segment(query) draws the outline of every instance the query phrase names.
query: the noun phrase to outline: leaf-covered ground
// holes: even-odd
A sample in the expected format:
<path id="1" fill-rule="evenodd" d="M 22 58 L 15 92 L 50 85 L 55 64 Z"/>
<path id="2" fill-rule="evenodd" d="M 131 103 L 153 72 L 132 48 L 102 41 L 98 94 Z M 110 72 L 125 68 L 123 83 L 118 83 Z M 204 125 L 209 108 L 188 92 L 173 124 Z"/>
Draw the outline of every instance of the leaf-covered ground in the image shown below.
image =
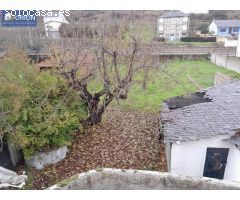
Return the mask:
<path id="1" fill-rule="evenodd" d="M 47 167 L 43 170 L 28 169 L 28 175 L 29 179 L 27 184 L 26 189 L 43 189 L 69 177 L 76 174 L 93 169 L 102 168 L 144 169 L 145 170 L 149 170 L 166 171 L 166 162 L 163 142 L 158 140 L 158 115 L 137 111 L 121 111 L 116 108 L 109 108 L 105 115 L 102 123 L 89 130 L 87 130 L 85 134 L 78 134 L 75 139 L 66 158 L 58 163 Z"/>

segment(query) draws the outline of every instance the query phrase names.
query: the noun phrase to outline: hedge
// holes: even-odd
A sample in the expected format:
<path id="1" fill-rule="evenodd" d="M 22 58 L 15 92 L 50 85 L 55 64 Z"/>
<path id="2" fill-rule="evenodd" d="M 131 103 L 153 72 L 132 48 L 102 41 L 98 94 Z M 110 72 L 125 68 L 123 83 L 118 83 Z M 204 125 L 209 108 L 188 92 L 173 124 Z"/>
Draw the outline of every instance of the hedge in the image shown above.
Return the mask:
<path id="1" fill-rule="evenodd" d="M 182 37 L 181 40 L 181 42 L 216 42 L 216 37 Z"/>
<path id="2" fill-rule="evenodd" d="M 152 39 L 154 40 L 152 41 L 159 42 L 165 42 L 165 38 L 161 37 L 156 37 Z"/>

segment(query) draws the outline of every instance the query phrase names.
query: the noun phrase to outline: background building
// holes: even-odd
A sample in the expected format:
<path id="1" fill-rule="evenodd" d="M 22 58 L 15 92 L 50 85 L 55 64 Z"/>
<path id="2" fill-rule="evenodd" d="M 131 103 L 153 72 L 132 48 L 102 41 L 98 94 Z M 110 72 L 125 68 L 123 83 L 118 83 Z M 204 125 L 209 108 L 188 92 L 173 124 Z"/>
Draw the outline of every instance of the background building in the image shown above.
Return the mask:
<path id="1" fill-rule="evenodd" d="M 213 35 L 222 36 L 230 36 L 228 35 L 237 36 L 240 32 L 240 20 L 236 19 L 230 20 L 215 20 L 215 18 L 209 26 L 209 32 L 213 34 Z"/>
<path id="2" fill-rule="evenodd" d="M 52 16 L 46 16 L 43 18 L 44 24 L 46 35 L 47 37 L 52 39 L 56 39 L 60 38 L 60 36 L 59 29 L 62 24 L 68 24 L 68 22 L 63 14 L 58 11 L 54 11 Z"/>
<path id="3" fill-rule="evenodd" d="M 157 36 L 165 38 L 168 41 L 175 41 L 180 40 L 181 37 L 184 37 L 188 35 L 189 17 L 188 15 L 180 11 L 169 11 L 159 17 L 158 22 Z"/>

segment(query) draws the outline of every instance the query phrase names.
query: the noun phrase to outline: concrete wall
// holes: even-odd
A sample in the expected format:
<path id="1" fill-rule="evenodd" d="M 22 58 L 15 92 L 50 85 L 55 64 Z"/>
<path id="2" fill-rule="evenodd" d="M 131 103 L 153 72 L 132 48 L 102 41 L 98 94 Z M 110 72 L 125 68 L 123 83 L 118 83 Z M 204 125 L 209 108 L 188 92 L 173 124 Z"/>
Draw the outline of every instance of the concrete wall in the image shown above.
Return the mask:
<path id="1" fill-rule="evenodd" d="M 184 190 L 199 189 L 197 190 L 203 189 L 207 190 L 214 189 L 240 189 L 240 182 L 226 181 L 208 178 L 202 178 L 190 177 L 175 175 L 167 173 L 157 172 L 152 171 L 132 170 L 110 169 L 101 169 L 97 170 L 94 170 L 74 176 L 67 180 L 61 182 L 49 188 L 50 189 L 61 189 L 84 190 L 88 189 L 109 190 L 118 189 L 139 190 L 156 189 L 161 190 L 186 189 Z"/>
<path id="2" fill-rule="evenodd" d="M 212 53 L 211 56 L 211 62 L 219 66 L 221 66 L 226 68 L 240 73 L 240 58 L 235 57 L 233 56 L 229 56 L 217 54 Z"/>
<path id="3" fill-rule="evenodd" d="M 236 57 L 240 57 L 240 33 L 238 37 L 237 49 L 236 53 Z"/>
<path id="4" fill-rule="evenodd" d="M 217 148 L 229 148 L 229 152 L 228 156 L 227 163 L 225 170 L 224 179 L 227 180 L 240 181 L 240 150 L 238 149 L 232 144 L 228 141 L 222 141 L 230 136 L 220 136 L 212 138 L 197 141 L 183 142 L 177 145 L 176 143 L 172 144 L 171 157 L 171 163 L 170 172 L 175 174 L 191 176 L 199 177 L 203 176 L 205 162 L 207 147 Z"/>
<path id="5" fill-rule="evenodd" d="M 225 47 L 236 47 L 238 43 L 238 40 L 233 40 L 232 38 L 232 40 L 227 38 L 226 36 L 224 44 Z"/>

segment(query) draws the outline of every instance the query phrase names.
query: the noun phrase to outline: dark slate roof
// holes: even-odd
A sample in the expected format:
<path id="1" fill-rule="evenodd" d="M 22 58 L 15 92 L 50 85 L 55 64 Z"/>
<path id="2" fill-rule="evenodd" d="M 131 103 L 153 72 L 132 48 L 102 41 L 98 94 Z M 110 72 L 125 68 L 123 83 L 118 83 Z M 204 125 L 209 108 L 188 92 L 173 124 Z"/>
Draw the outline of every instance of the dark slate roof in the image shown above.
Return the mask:
<path id="1" fill-rule="evenodd" d="M 214 21 L 217 26 L 217 27 L 221 27 L 225 28 L 230 27 L 240 27 L 240 20 L 214 20 Z"/>
<path id="2" fill-rule="evenodd" d="M 167 18 L 180 17 L 184 17 L 188 16 L 188 15 L 180 11 L 169 11 L 167 12 L 166 12 L 162 15 L 159 17 L 163 18 Z"/>
<path id="3" fill-rule="evenodd" d="M 212 87 L 202 91 L 205 92 L 205 98 L 209 98 L 213 100 L 211 101 L 187 106 L 171 110 L 166 103 L 163 103 L 163 106 L 161 114 L 160 119 L 162 126 L 162 132 L 164 135 L 164 143 L 182 141 L 180 142 L 189 141 L 193 141 L 212 137 L 220 135 L 230 134 L 232 136 L 236 131 L 240 129 L 240 81 L 236 81 L 227 82 L 226 84 L 216 87 Z"/>

